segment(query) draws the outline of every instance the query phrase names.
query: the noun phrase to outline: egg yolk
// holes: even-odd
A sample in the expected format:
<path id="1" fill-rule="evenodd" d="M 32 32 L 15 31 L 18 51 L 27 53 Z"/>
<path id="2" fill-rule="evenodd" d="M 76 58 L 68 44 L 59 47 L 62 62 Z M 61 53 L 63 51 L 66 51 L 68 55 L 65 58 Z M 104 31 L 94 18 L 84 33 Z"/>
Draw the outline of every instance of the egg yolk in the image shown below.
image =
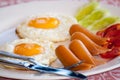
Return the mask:
<path id="1" fill-rule="evenodd" d="M 37 18 L 30 20 L 31 21 L 27 24 L 31 27 L 39 28 L 46 29 L 51 29 L 56 28 L 59 24 L 60 23 L 58 19 L 57 18 L 49 17 L 40 17 L 42 18 Z"/>
<path id="2" fill-rule="evenodd" d="M 43 47 L 37 44 L 31 43 L 21 43 L 23 44 L 16 45 L 14 49 L 14 53 L 19 55 L 26 56 L 32 56 L 42 53 L 44 51 Z"/>

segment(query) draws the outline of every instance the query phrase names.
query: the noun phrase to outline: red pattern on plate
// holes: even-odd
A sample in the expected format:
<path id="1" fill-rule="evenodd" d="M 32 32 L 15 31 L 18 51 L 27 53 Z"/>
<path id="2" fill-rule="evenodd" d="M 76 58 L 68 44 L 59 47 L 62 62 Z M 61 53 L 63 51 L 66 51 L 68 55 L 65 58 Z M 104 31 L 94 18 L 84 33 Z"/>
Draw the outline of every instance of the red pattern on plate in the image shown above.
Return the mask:
<path id="1" fill-rule="evenodd" d="M 117 68 L 113 70 L 98 74 L 94 75 L 88 77 L 88 80 L 120 80 L 120 67 L 118 68 Z M 0 0 L 0 7 L 3 7 L 12 5 L 22 3 L 34 1 L 41 1 L 39 0 Z M 115 6 L 116 6 L 120 7 L 120 0 L 98 0 L 96 1 L 101 1 L 101 2 Z M 0 80 L 14 80 L 12 79 L 4 78 L 0 78 Z M 70 80 L 74 80 L 76 79 L 72 79 Z"/>

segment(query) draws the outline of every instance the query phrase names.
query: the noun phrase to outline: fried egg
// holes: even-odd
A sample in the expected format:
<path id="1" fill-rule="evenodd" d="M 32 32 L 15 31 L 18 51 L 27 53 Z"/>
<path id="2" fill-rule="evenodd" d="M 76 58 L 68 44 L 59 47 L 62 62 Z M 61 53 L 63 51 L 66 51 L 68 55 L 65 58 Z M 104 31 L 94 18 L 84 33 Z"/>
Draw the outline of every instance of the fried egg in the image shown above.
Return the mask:
<path id="1" fill-rule="evenodd" d="M 18 39 L 20 40 L 16 40 L 3 46 L 2 46 L 1 50 L 9 52 L 13 54 L 17 54 L 17 55 L 29 57 L 34 59 L 39 63 L 46 65 L 50 65 L 52 62 L 56 60 L 56 57 L 54 51 L 54 44 L 52 42 L 46 41 L 39 42 L 30 40 L 31 39 Z"/>
<path id="2" fill-rule="evenodd" d="M 47 15 L 42 15 L 29 17 L 29 18 L 24 21 L 17 27 L 16 31 L 18 35 L 22 38 L 27 38 L 35 40 L 35 39 L 44 40 L 48 40 L 54 42 L 58 42 L 68 40 L 70 38 L 69 31 L 71 25 L 77 23 L 76 19 L 74 17 L 70 16 L 63 15 L 49 14 L 45 14 Z"/>

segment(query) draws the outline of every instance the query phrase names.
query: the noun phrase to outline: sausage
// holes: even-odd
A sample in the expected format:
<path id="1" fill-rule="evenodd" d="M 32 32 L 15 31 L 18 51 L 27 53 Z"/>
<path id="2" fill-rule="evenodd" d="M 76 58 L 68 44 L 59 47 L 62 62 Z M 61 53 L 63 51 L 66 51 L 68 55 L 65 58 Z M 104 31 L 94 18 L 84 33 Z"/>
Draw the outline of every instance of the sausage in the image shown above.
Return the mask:
<path id="1" fill-rule="evenodd" d="M 81 32 L 85 34 L 87 36 L 97 44 L 99 45 L 103 45 L 107 43 L 107 38 L 102 38 L 94 34 L 88 30 L 78 24 L 73 24 L 70 29 L 69 31 L 70 35 L 71 35 L 76 32 Z"/>
<path id="2" fill-rule="evenodd" d="M 88 50 L 80 40 L 74 40 L 70 43 L 69 47 L 70 49 L 77 57 L 78 58 L 86 63 L 95 65 L 95 60 L 93 56 L 92 56 Z"/>
<path id="3" fill-rule="evenodd" d="M 64 66 L 67 67 L 79 62 L 80 61 L 69 49 L 62 45 L 61 45 L 57 47 L 55 51 L 57 56 Z"/>
<path id="4" fill-rule="evenodd" d="M 71 40 L 77 39 L 82 41 L 83 43 L 91 53 L 93 55 L 97 55 L 101 53 L 103 53 L 107 51 L 107 49 L 102 47 L 94 42 L 88 37 L 84 34 L 80 32 L 76 32 L 71 36 Z"/>
<path id="5" fill-rule="evenodd" d="M 68 67 L 72 65 L 81 61 L 82 60 L 80 60 L 70 51 L 71 50 L 62 45 L 60 45 L 56 48 L 55 53 L 56 51 L 56 55 L 61 62 L 64 66 L 64 67 Z M 70 69 L 73 70 L 87 70 L 93 67 L 93 65 L 92 64 L 82 63 L 81 64 L 73 68 Z"/>

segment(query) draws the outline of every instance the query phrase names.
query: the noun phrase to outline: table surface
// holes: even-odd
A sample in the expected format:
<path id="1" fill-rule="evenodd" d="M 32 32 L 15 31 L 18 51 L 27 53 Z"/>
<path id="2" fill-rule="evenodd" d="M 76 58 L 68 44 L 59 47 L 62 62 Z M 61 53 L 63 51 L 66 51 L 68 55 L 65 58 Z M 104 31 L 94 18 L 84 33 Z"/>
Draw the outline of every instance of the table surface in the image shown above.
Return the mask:
<path id="1" fill-rule="evenodd" d="M 88 80 L 120 80 L 120 67 L 103 73 L 97 74 L 96 75 L 88 76 Z M 4 7 L 8 6 L 15 5 L 22 3 L 28 3 L 26 2 L 37 1 L 35 0 L 0 0 L 0 7 Z M 96 1 L 101 1 L 110 5 L 111 5 L 115 6 L 120 7 L 120 0 L 98 0 Z M 12 79 L 0 77 L 0 80 L 14 80 L 16 79 Z M 43 1 L 41 0 L 36 0 L 39 1 Z"/>

